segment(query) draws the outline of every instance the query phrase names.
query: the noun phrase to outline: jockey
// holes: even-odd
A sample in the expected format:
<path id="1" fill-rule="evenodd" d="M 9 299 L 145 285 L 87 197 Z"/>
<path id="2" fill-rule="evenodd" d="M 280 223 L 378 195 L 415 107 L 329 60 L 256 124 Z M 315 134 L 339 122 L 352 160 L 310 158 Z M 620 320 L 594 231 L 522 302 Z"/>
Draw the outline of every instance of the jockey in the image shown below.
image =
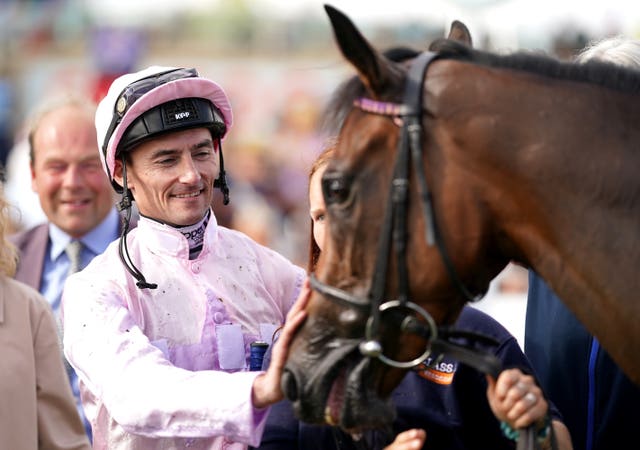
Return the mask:
<path id="1" fill-rule="evenodd" d="M 265 372 L 248 372 L 250 343 L 268 340 L 292 310 L 282 335 L 287 339 L 305 315 L 299 310 L 307 296 L 305 271 L 275 252 L 260 245 L 241 233 L 219 226 L 211 207 L 214 186 L 220 188 L 228 201 L 221 142 L 232 126 L 232 109 L 222 87 L 200 75 L 193 69 L 154 66 L 116 78 L 98 107 L 95 120 L 103 167 L 114 189 L 121 194 L 120 208 L 130 213 L 134 201 L 141 216 L 136 229 L 129 231 L 126 224 L 121 236 L 83 270 L 68 279 L 63 295 L 64 339 L 65 354 L 79 375 L 84 409 L 93 426 L 94 449 L 215 448 L 243 449 L 259 443 L 270 404 L 282 399 L 279 380 L 286 353 L 287 341 L 273 350 L 280 355 L 278 366 Z"/>

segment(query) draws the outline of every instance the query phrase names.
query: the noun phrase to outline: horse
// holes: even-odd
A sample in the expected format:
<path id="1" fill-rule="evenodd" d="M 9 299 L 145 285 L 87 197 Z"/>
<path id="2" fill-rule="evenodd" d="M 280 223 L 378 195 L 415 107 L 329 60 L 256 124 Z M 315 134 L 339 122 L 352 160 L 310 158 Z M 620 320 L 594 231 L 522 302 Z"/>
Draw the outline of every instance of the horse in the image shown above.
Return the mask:
<path id="1" fill-rule="evenodd" d="M 339 49 L 358 74 L 336 91 L 332 114 L 341 120 L 336 151 L 322 179 L 327 212 L 328 236 L 311 281 L 314 289 L 307 307 L 308 317 L 292 341 L 282 380 L 283 391 L 301 420 L 313 423 L 330 423 L 352 431 L 381 426 L 393 417 L 388 398 L 408 369 L 424 360 L 439 339 L 438 332 L 454 322 L 464 304 L 486 293 L 490 282 L 511 260 L 538 272 L 634 382 L 640 384 L 640 302 L 636 301 L 640 286 L 636 270 L 640 263 L 640 182 L 635 170 L 640 166 L 640 72 L 601 63 L 574 64 L 527 51 L 501 55 L 475 49 L 452 38 L 439 41 L 409 64 L 390 61 L 368 42 L 347 16 L 325 4 Z"/>

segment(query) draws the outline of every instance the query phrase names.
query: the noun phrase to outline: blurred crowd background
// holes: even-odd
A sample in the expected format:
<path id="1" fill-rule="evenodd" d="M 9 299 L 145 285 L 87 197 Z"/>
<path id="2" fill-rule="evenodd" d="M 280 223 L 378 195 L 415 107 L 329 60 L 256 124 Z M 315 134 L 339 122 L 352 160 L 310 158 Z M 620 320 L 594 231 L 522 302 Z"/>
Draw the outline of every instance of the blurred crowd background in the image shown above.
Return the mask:
<path id="1" fill-rule="evenodd" d="M 231 204 L 226 207 L 215 205 L 220 221 L 240 230 L 305 266 L 309 223 L 307 212 L 307 170 L 326 140 L 319 121 L 325 104 L 335 87 L 352 72 L 336 47 L 320 0 L 0 0 L 0 163 L 5 167 L 4 180 L 8 197 L 17 207 L 14 226 L 18 229 L 45 220 L 31 189 L 23 122 L 34 106 L 49 95 L 68 89 L 86 94 L 87 99 L 100 100 L 114 77 L 152 64 L 192 67 L 221 84 L 232 101 L 235 123 L 223 145 L 231 186 Z M 469 26 L 477 47 L 500 52 L 521 49 L 539 50 L 567 59 L 591 40 L 617 34 L 638 35 L 640 31 L 640 2 L 550 0 L 397 0 L 393 2 L 365 2 L 358 0 L 336 0 L 329 3 L 347 13 L 376 46 L 408 45 L 423 49 L 434 39 L 445 35 L 452 20 L 461 19 Z M 520 292 L 527 287 L 521 272 L 515 279 Z"/>

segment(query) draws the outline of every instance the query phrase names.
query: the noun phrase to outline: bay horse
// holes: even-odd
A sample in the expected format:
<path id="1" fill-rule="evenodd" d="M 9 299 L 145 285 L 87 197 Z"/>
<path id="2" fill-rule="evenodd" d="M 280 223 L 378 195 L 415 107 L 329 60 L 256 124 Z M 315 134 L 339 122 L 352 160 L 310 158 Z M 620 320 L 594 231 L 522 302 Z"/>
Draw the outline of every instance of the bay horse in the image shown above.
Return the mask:
<path id="1" fill-rule="evenodd" d="M 575 64 L 532 53 L 501 55 L 481 51 L 451 39 L 435 43 L 435 53 L 424 52 L 410 64 L 391 62 L 368 42 L 346 15 L 325 5 L 340 51 L 358 74 L 336 92 L 335 117 L 343 118 L 334 159 L 329 163 L 322 182 L 327 211 L 328 236 L 311 283 L 315 290 L 308 304 L 308 318 L 294 337 L 281 383 L 300 420 L 315 423 L 329 422 L 350 430 L 376 427 L 392 418 L 388 397 L 412 364 L 425 359 L 440 328 L 453 323 L 465 303 L 485 293 L 491 280 L 512 260 L 539 273 L 635 383 L 640 383 L 640 275 L 640 176 L 640 72 L 596 62 Z"/>

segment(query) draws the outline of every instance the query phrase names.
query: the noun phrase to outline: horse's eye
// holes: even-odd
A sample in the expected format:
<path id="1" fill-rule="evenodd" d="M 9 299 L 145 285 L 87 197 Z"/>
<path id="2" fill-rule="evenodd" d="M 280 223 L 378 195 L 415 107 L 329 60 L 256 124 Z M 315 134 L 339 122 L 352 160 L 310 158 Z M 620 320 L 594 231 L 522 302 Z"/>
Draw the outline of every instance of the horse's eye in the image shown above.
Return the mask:
<path id="1" fill-rule="evenodd" d="M 325 174 L 322 180 L 322 188 L 325 201 L 326 204 L 339 203 L 345 202 L 349 195 L 349 184 L 345 177 Z"/>

